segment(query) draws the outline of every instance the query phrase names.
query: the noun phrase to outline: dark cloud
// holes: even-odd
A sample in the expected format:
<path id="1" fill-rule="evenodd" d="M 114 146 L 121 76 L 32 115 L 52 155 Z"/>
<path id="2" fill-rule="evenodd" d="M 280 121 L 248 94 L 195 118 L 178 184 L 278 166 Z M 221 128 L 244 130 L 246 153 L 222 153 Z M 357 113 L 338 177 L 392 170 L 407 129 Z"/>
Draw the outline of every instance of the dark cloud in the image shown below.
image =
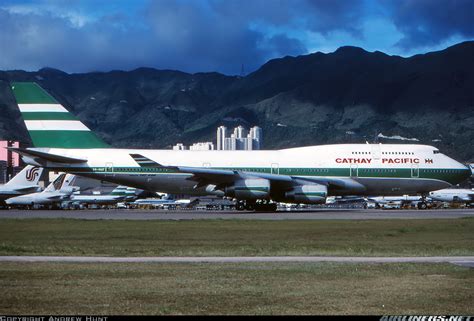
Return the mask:
<path id="1" fill-rule="evenodd" d="M 403 48 L 414 48 L 438 44 L 452 37 L 470 38 L 474 38 L 474 1 L 470 0 L 398 0 L 391 2 L 384 1 L 383 3 L 389 5 L 392 11 L 392 18 L 394 23 L 403 36 L 397 45 Z"/>
<path id="2" fill-rule="evenodd" d="M 21 69 L 34 70 L 48 66 L 71 72 L 105 71 L 113 69 L 127 70 L 144 66 L 165 69 L 175 69 L 188 72 L 217 71 L 229 74 L 238 74 L 243 64 L 247 71 L 253 71 L 270 58 L 308 53 L 309 34 L 323 47 L 330 43 L 342 46 L 348 44 L 334 38 L 342 34 L 346 40 L 357 39 L 358 43 L 369 43 L 371 39 L 365 39 L 364 23 L 375 15 L 385 21 L 393 21 L 403 38 L 399 43 L 400 47 L 407 48 L 437 44 L 453 36 L 474 37 L 473 24 L 474 0 L 453 1 L 443 0 L 375 0 L 371 1 L 329 0 L 211 0 L 194 1 L 178 0 L 153 0 L 135 3 L 118 1 L 101 3 L 76 0 L 72 2 L 54 1 L 25 2 L 23 6 L 16 1 L 10 1 L 2 8 L 0 3 L 0 69 Z M 380 12 L 374 14 L 374 7 L 381 8 Z M 370 47 L 378 47 L 373 42 Z"/>
<path id="3" fill-rule="evenodd" d="M 279 34 L 274 36 L 269 39 L 265 46 L 274 53 L 277 57 L 288 55 L 296 56 L 303 53 L 307 50 L 302 43 L 298 39 L 290 38 L 283 34 Z"/>
<path id="4" fill-rule="evenodd" d="M 207 71 L 218 71 L 231 74 L 237 74 L 243 65 L 249 70 L 255 70 L 268 59 L 288 54 L 301 54 L 307 51 L 304 45 L 298 40 L 285 35 L 267 36 L 263 31 L 252 28 L 251 21 L 267 20 L 272 23 L 289 21 L 288 15 L 277 10 L 269 10 L 267 15 L 260 17 L 258 13 L 264 1 L 249 2 L 237 11 L 238 1 L 212 1 L 208 2 L 165 0 L 150 1 L 137 15 L 132 23 L 127 15 L 115 13 L 99 17 L 80 26 L 75 25 L 68 16 L 58 16 L 49 11 L 43 12 L 30 11 L 19 13 L 0 9 L 0 20 L 3 26 L 0 30 L 3 51 L 0 63 L 0 69 L 20 68 L 32 70 L 47 66 L 58 68 L 70 72 L 84 72 L 97 70 L 128 69 L 146 66 L 164 69 L 176 69 L 190 72 Z"/>
<path id="5" fill-rule="evenodd" d="M 339 0 L 307 0 L 311 14 L 309 18 L 309 26 L 312 31 L 319 32 L 325 34 L 335 30 L 340 30 L 348 32 L 358 37 L 362 37 L 361 22 L 366 17 L 365 12 L 366 8 L 363 1 Z"/>

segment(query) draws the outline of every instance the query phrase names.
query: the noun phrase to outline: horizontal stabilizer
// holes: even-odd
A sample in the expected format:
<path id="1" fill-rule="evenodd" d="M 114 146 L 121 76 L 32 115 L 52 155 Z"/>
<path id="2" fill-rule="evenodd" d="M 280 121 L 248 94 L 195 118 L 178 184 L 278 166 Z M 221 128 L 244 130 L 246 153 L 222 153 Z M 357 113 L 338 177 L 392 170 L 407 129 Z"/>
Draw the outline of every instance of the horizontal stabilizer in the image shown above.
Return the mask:
<path id="1" fill-rule="evenodd" d="M 14 191 L 19 192 L 24 194 L 29 193 L 33 193 L 38 191 L 39 187 L 38 185 L 34 185 L 32 186 L 27 186 L 15 187 Z"/>
<path id="2" fill-rule="evenodd" d="M 50 200 L 61 200 L 63 197 L 63 195 L 54 195 L 52 196 L 48 196 L 47 199 Z"/>
<path id="3" fill-rule="evenodd" d="M 129 154 L 140 167 L 146 167 L 163 168 L 164 166 L 140 154 Z"/>
<path id="4" fill-rule="evenodd" d="M 73 164 L 84 163 L 88 161 L 86 159 L 82 159 L 69 157 L 37 151 L 28 149 L 8 147 L 7 149 L 17 153 L 23 156 L 26 156 L 40 159 L 57 163 L 64 163 Z"/>

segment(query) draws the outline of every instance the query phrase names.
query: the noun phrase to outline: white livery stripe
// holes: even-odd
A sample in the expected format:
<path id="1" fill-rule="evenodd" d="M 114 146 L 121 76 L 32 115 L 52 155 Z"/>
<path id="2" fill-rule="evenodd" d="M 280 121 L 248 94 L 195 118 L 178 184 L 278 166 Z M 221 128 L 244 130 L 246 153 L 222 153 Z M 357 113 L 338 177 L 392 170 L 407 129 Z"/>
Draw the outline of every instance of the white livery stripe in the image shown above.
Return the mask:
<path id="1" fill-rule="evenodd" d="M 58 104 L 18 104 L 19 108 L 21 112 L 68 112 L 62 105 Z"/>
<path id="2" fill-rule="evenodd" d="M 25 121 L 26 126 L 28 130 L 53 130 L 86 131 L 90 131 L 86 126 L 79 121 L 69 121 L 47 120 L 32 120 L 30 121 Z"/>

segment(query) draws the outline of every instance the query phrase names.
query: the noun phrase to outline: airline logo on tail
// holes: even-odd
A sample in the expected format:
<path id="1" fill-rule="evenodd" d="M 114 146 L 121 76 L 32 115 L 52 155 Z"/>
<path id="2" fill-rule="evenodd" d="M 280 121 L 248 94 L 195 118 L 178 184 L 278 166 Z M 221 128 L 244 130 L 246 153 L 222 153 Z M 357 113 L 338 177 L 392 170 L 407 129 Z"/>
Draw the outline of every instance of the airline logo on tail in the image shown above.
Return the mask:
<path id="1" fill-rule="evenodd" d="M 33 167 L 26 171 L 25 177 L 26 175 L 26 180 L 31 182 L 35 180 L 39 175 L 40 168 L 38 167 Z"/>
<path id="2" fill-rule="evenodd" d="M 21 113 L 25 122 L 26 127 L 31 137 L 34 147 L 67 148 L 108 148 L 109 146 L 98 137 L 86 126 L 36 83 L 34 82 L 13 82 L 11 87 Z"/>
<path id="3" fill-rule="evenodd" d="M 160 165 L 146 157 L 139 154 L 130 154 L 130 155 L 140 167 L 159 167 Z"/>
<path id="4" fill-rule="evenodd" d="M 54 190 L 60 190 L 66 176 L 65 174 L 61 174 L 54 182 L 53 184 Z"/>

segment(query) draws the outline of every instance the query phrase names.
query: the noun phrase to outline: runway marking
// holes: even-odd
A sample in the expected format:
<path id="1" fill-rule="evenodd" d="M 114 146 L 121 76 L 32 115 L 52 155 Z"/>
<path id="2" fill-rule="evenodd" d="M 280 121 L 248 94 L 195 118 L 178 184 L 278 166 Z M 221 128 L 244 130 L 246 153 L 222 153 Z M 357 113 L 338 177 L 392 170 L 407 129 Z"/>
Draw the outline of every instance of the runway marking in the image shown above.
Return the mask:
<path id="1" fill-rule="evenodd" d="M 327 256 L 266 256 L 244 257 L 102 257 L 80 256 L 0 256 L 0 262 L 57 262 L 80 263 L 177 263 L 243 263 L 252 262 L 256 263 L 261 262 L 310 262 L 314 263 L 323 262 L 352 263 L 450 263 L 466 265 L 467 266 L 474 265 L 474 256 L 444 256 L 422 257 L 349 257 Z"/>

